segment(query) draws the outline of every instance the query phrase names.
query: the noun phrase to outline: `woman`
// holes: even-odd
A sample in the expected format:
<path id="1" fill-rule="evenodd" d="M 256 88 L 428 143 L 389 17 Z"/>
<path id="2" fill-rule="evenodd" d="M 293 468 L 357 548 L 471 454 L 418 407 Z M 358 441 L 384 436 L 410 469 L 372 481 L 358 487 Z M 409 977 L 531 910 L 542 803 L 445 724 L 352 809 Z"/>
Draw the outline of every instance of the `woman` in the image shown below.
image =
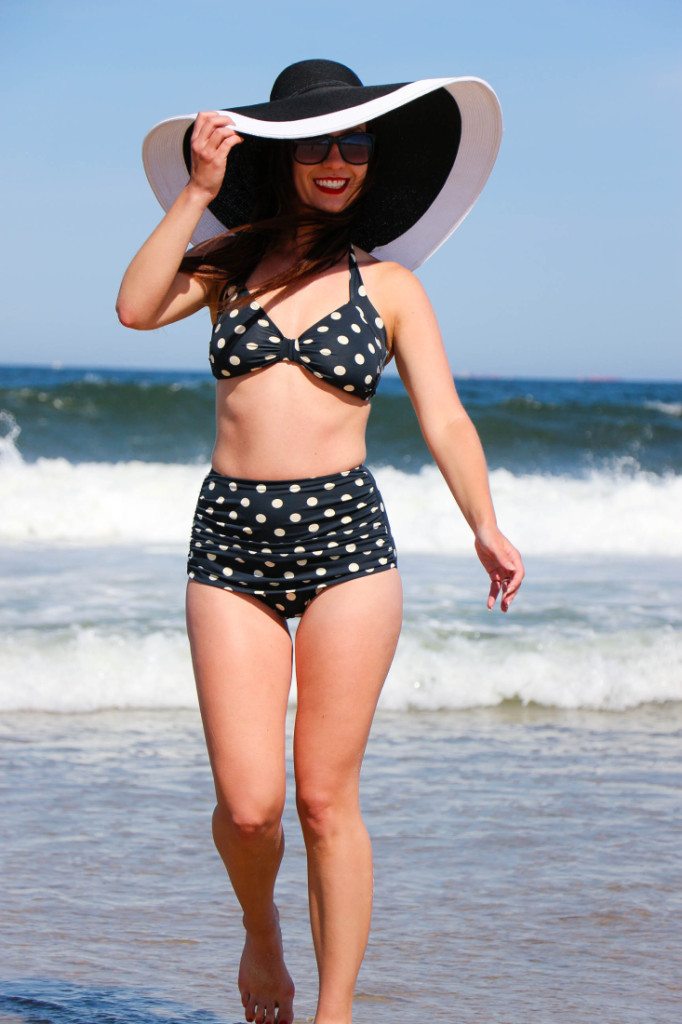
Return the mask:
<path id="1" fill-rule="evenodd" d="M 373 876 L 371 845 L 359 808 L 359 775 L 374 711 L 398 641 L 402 614 L 402 588 L 388 518 L 374 479 L 364 463 L 369 403 L 385 363 L 394 357 L 431 452 L 474 534 L 475 549 L 491 579 L 487 604 L 508 611 L 524 575 L 520 555 L 497 528 L 481 444 L 457 396 L 435 318 L 422 287 L 410 271 L 441 243 L 473 204 L 497 152 L 500 116 L 491 90 L 477 80 L 434 80 L 403 86 L 363 87 L 354 72 L 333 61 L 303 61 L 280 74 L 269 104 L 172 120 L 154 128 L 145 145 L 145 168 L 168 213 L 131 262 L 122 282 L 117 308 L 122 323 L 138 330 L 156 329 L 208 306 L 214 327 L 209 355 L 217 386 L 217 435 L 211 465 L 198 501 L 188 565 L 187 621 L 198 694 L 217 796 L 212 833 L 241 906 L 246 934 L 238 981 L 247 1021 L 292 1024 L 294 986 L 285 966 L 274 887 L 285 844 L 281 821 L 285 797 L 285 718 L 294 653 L 286 618 L 300 617 L 294 641 L 298 695 L 294 740 L 296 799 L 307 851 L 310 916 L 320 980 L 316 1024 L 351 1021 L 354 988 L 369 934 Z M 489 124 L 487 151 L 470 125 L 476 117 Z M 429 118 L 440 127 L 427 146 Z M 463 180 L 458 161 L 463 153 L 470 181 Z"/>

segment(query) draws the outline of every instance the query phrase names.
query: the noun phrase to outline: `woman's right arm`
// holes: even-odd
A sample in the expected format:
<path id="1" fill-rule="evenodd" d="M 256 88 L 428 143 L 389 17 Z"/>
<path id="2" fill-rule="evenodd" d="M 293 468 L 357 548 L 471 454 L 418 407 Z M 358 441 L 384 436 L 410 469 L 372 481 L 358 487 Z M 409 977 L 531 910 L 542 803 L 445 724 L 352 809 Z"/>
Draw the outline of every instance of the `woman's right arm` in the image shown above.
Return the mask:
<path id="1" fill-rule="evenodd" d="M 120 322 L 128 327 L 139 330 L 152 330 L 186 317 L 206 305 L 209 299 L 209 285 L 195 276 L 178 270 L 196 227 L 208 204 L 217 194 L 223 181 L 228 154 L 232 148 L 244 140 L 233 130 L 231 118 L 216 112 L 204 112 L 197 116 L 191 141 L 192 169 L 190 180 L 169 209 L 163 219 L 132 260 L 123 277 L 116 305 L 116 309 Z"/>

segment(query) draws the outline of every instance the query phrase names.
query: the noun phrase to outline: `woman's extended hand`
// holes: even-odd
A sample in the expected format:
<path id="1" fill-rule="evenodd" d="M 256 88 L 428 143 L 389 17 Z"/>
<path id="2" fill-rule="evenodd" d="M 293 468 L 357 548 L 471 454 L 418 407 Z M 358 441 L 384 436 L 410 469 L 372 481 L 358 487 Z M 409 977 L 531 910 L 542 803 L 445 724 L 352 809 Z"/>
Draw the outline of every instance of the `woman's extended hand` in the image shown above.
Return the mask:
<path id="1" fill-rule="evenodd" d="M 218 194 L 224 178 L 228 155 L 233 147 L 244 141 L 232 126 L 235 122 L 228 116 L 215 111 L 198 113 L 194 126 L 191 139 L 191 173 L 189 187 L 203 195 L 209 203 Z"/>
<path id="2" fill-rule="evenodd" d="M 487 604 L 488 609 L 492 610 L 500 590 L 503 592 L 500 607 L 503 613 L 507 611 L 519 588 L 524 577 L 525 573 L 520 553 L 496 527 L 479 531 L 475 537 L 475 550 L 491 580 Z"/>

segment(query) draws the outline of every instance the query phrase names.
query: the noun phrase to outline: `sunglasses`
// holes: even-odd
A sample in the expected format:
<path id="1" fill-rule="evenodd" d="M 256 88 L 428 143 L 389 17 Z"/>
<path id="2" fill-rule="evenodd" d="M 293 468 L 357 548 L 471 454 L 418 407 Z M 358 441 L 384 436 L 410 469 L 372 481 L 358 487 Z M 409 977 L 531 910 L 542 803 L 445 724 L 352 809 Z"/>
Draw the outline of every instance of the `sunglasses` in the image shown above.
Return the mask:
<path id="1" fill-rule="evenodd" d="M 374 136 L 366 132 L 356 132 L 341 136 L 326 135 L 312 138 L 292 141 L 292 148 L 293 156 L 297 163 L 311 165 L 321 163 L 326 160 L 334 144 L 337 144 L 341 156 L 344 161 L 351 164 L 360 165 L 367 164 L 372 154 L 374 142 Z"/>

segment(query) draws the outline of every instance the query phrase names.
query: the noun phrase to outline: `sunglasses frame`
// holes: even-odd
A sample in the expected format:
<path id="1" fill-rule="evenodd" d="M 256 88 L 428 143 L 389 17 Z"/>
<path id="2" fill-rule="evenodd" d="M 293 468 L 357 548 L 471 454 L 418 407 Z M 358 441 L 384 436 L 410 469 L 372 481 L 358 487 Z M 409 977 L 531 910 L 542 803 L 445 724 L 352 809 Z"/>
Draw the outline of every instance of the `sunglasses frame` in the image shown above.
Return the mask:
<path id="1" fill-rule="evenodd" d="M 326 135 L 314 136 L 309 138 L 292 140 L 291 145 L 293 158 L 296 162 L 305 166 L 313 166 L 326 160 L 334 144 L 337 144 L 341 158 L 346 162 L 354 166 L 367 166 L 372 156 L 374 147 L 375 137 L 371 132 L 352 132 L 338 136 Z M 362 137 L 369 149 L 368 160 L 358 161 L 349 160 L 344 150 L 345 145 L 352 139 L 356 139 Z M 297 145 L 302 144 L 326 143 L 326 150 L 319 160 L 311 161 L 300 160 L 297 155 Z"/>

